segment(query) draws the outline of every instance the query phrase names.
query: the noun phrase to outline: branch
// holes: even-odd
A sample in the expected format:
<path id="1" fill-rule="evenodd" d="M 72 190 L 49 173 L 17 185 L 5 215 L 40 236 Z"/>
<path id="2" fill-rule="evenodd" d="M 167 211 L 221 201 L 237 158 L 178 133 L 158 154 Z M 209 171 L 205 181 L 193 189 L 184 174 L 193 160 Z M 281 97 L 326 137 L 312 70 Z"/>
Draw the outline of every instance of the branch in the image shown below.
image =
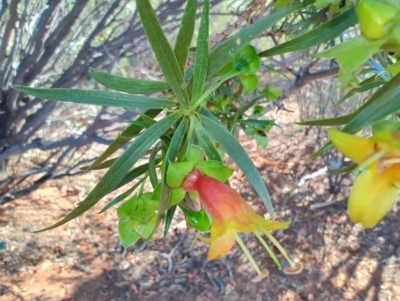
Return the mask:
<path id="1" fill-rule="evenodd" d="M 26 73 L 23 79 L 23 83 L 29 83 L 42 72 L 44 68 L 47 64 L 57 49 L 64 41 L 64 40 L 70 32 L 72 26 L 78 19 L 83 9 L 87 5 L 88 0 L 82 0 L 76 2 L 72 10 L 62 19 L 58 25 L 45 41 L 43 45 L 44 50 L 41 55 L 39 59 L 35 60 L 35 62 L 31 69 Z"/>
<path id="2" fill-rule="evenodd" d="M 15 29 L 15 25 L 18 17 L 18 11 L 17 13 L 18 4 L 19 0 L 12 0 L 10 8 L 10 16 L 7 24 L 4 31 L 3 32 L 2 42 L 0 48 L 0 67 L 6 57 L 6 49 L 9 44 L 10 37 L 12 32 L 12 29 Z M 2 2 L 2 7 L 3 7 L 1 12 L 0 17 L 3 15 L 8 6 L 7 2 L 4 0 Z"/>

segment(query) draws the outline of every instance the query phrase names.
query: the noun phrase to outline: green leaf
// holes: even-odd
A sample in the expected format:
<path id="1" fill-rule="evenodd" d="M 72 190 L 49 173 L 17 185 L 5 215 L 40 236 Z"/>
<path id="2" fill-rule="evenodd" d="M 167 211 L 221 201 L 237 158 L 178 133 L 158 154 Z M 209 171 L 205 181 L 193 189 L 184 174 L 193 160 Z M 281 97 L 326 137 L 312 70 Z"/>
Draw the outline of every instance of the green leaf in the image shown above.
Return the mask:
<path id="1" fill-rule="evenodd" d="M 337 117 L 324 119 L 315 120 L 311 120 L 302 122 L 297 122 L 295 123 L 299 125 L 316 126 L 333 126 L 342 125 L 348 123 L 356 114 L 356 112 L 353 112 L 353 113 Z"/>
<path id="2" fill-rule="evenodd" d="M 51 226 L 36 232 L 40 232 L 52 229 L 64 224 L 80 215 L 95 205 L 98 201 L 117 187 L 130 169 L 154 143 L 164 133 L 181 117 L 176 113 L 168 116 L 158 122 L 144 131 L 140 136 L 136 138 L 123 154 L 119 157 L 104 175 L 96 186 L 84 200 L 71 212 L 61 220 Z"/>
<path id="3" fill-rule="evenodd" d="M 113 158 L 102 162 L 101 163 L 96 165 L 95 167 L 91 168 L 91 170 L 99 170 L 103 169 L 108 168 L 114 163 L 117 158 Z M 84 172 L 87 172 L 90 167 L 91 166 L 84 166 L 79 168 Z"/>
<path id="4" fill-rule="evenodd" d="M 242 119 L 238 121 L 240 122 L 240 124 L 248 125 L 257 129 L 265 130 L 269 130 L 272 126 L 276 125 L 275 120 L 273 119 L 269 120 L 251 119 Z"/>
<path id="5" fill-rule="evenodd" d="M 195 134 L 200 146 L 201 146 L 209 160 L 213 160 L 222 161 L 221 157 L 219 153 L 214 144 L 210 138 L 208 134 L 201 124 L 199 120 L 196 118 L 194 120 L 194 130 Z"/>
<path id="6" fill-rule="evenodd" d="M 142 23 L 144 29 L 147 37 L 155 55 L 158 63 L 165 77 L 178 100 L 181 106 L 186 107 L 189 105 L 189 98 L 184 79 L 180 66 L 174 52 L 171 47 L 163 31 L 149 0 L 138 0 L 136 4 Z"/>
<path id="7" fill-rule="evenodd" d="M 273 7 L 274 10 L 282 7 L 288 6 L 293 0 L 277 0 Z"/>
<path id="8" fill-rule="evenodd" d="M 314 3 L 314 0 L 306 0 L 291 6 L 280 9 L 261 20 L 247 27 L 236 34 L 229 38 L 214 49 L 210 54 L 208 68 L 208 73 L 207 77 L 210 78 L 219 70 L 229 62 L 236 54 L 253 40 L 265 32 L 268 28 L 277 24 L 281 19 L 290 14 Z"/>
<path id="9" fill-rule="evenodd" d="M 42 88 L 34 88 L 18 85 L 14 85 L 12 88 L 21 92 L 37 97 L 54 101 L 62 101 L 80 104 L 87 104 L 114 107 L 122 107 L 128 109 L 146 109 L 169 108 L 175 107 L 176 103 L 170 100 L 165 99 L 153 98 L 142 96 L 115 92 L 92 90 L 67 89 L 61 88 L 52 89 Z"/>
<path id="10" fill-rule="evenodd" d="M 216 179 L 221 182 L 226 182 L 232 175 L 234 171 L 234 170 L 224 165 L 222 162 L 214 160 L 206 160 L 208 161 L 203 161 L 199 163 L 196 167 L 197 168 L 204 174 L 208 176 Z"/>
<path id="11" fill-rule="evenodd" d="M 104 212 L 110 208 L 114 206 L 125 199 L 132 194 L 133 191 L 137 189 L 143 182 L 146 178 L 144 176 L 144 178 L 140 180 L 134 185 L 131 188 L 119 195 L 110 202 L 105 206 L 98 212 L 99 214 Z"/>
<path id="12" fill-rule="evenodd" d="M 130 217 L 125 217 L 120 219 L 118 225 L 118 229 L 122 244 L 125 249 L 137 242 L 141 238 L 149 239 L 152 235 L 156 220 L 156 216 L 154 213 L 149 219 L 144 222 L 135 219 Z"/>
<path id="13" fill-rule="evenodd" d="M 144 164 L 139 166 L 130 171 L 122 178 L 118 184 L 113 190 L 115 190 L 127 184 L 133 180 L 144 174 L 148 171 L 148 163 L 146 163 Z M 158 160 L 157 158 L 156 164 L 157 164 L 162 161 L 160 157 Z"/>
<path id="14" fill-rule="evenodd" d="M 162 182 L 161 195 L 157 211 L 158 211 L 157 220 L 157 227 L 161 221 L 165 216 L 170 198 L 171 194 L 171 189 L 166 183 L 167 174 L 169 165 L 169 162 L 173 162 L 178 155 L 181 148 L 184 142 L 184 140 L 188 126 L 188 122 L 189 122 L 187 118 L 183 118 L 182 120 L 176 129 L 172 138 L 164 159 L 164 164 L 165 164 L 162 176 Z"/>
<path id="15" fill-rule="evenodd" d="M 111 89 L 123 92 L 134 94 L 147 94 L 159 92 L 169 89 L 170 87 L 168 83 L 164 81 L 159 81 L 145 80 L 125 77 L 114 75 L 107 73 L 95 70 L 94 68 L 89 68 L 89 73 L 93 79 L 94 79 L 99 83 Z"/>
<path id="16" fill-rule="evenodd" d="M 158 206 L 158 202 L 157 200 L 153 200 L 151 199 L 152 193 L 150 192 L 148 193 L 144 193 L 138 196 L 137 199 L 137 205 L 135 209 L 130 212 L 129 211 L 129 216 L 133 218 L 142 222 L 145 222 L 155 213 Z"/>
<path id="17" fill-rule="evenodd" d="M 260 57 L 267 57 L 279 54 L 306 49 L 333 39 L 342 33 L 350 27 L 354 26 L 357 22 L 357 17 L 353 8 L 347 10 L 321 25 L 313 29 L 302 35 L 292 39 L 287 42 L 278 45 L 260 53 L 259 54 Z"/>
<path id="18" fill-rule="evenodd" d="M 383 131 L 389 130 L 390 131 L 400 131 L 400 123 L 399 121 L 389 120 L 381 120 L 372 124 L 372 131 L 373 135 L 376 135 Z"/>
<path id="19" fill-rule="evenodd" d="M 380 86 L 388 82 L 381 80 L 378 76 L 374 75 L 359 83 L 359 87 L 355 88 L 352 89 L 341 98 L 335 105 L 336 106 L 337 106 L 355 94 L 364 92 Z"/>
<path id="20" fill-rule="evenodd" d="M 198 0 L 188 0 L 185 9 L 177 36 L 176 43 L 175 42 L 174 52 L 176 56 L 182 74 L 184 74 L 184 69 L 188 55 L 192 39 L 195 26 L 197 6 L 198 4 Z"/>
<path id="21" fill-rule="evenodd" d="M 156 168 L 156 156 L 159 150 L 159 148 L 158 147 L 154 147 L 151 152 L 149 157 L 148 164 L 149 162 L 148 167 L 149 165 L 148 173 L 151 184 L 153 188 L 157 186 L 158 182 L 158 178 Z"/>
<path id="22" fill-rule="evenodd" d="M 262 149 L 266 149 L 269 143 L 269 139 L 267 135 L 260 135 L 260 133 L 256 132 L 253 136 L 258 146 L 262 148 Z"/>
<path id="23" fill-rule="evenodd" d="M 134 219 L 136 223 L 135 222 L 134 231 L 136 232 L 144 238 L 149 240 L 154 232 L 155 226 L 156 226 L 157 216 L 156 214 L 152 214 L 146 221 L 142 222 L 135 219 Z"/>
<path id="24" fill-rule="evenodd" d="M 135 195 L 132 197 L 118 208 L 117 210 L 117 214 L 118 218 L 131 217 L 132 213 L 137 209 L 138 205 L 138 197 L 139 196 Z"/>
<path id="25" fill-rule="evenodd" d="M 245 91 L 245 94 L 249 94 L 249 93 L 254 91 L 258 86 L 258 79 L 257 75 L 253 74 L 249 74 L 251 75 L 241 75 L 240 78 L 242 84 Z"/>
<path id="26" fill-rule="evenodd" d="M 326 143 L 325 143 L 323 147 L 322 147 L 310 156 L 310 159 L 313 159 L 320 156 L 327 151 L 333 147 L 333 145 L 330 141 Z"/>
<path id="27" fill-rule="evenodd" d="M 200 162 L 204 160 L 204 154 L 202 149 L 198 146 L 193 144 L 189 144 L 186 154 L 184 156 L 182 161 L 185 162 L 192 162 L 192 163 L 194 166 L 198 164 Z"/>
<path id="28" fill-rule="evenodd" d="M 209 4 L 210 6 L 209 0 L 204 1 L 203 9 L 200 26 L 198 33 L 198 37 L 196 47 L 196 60 L 194 66 L 193 76 L 192 97 L 192 103 L 196 102 L 202 94 L 206 80 L 207 74 L 209 51 L 208 47 L 209 45 Z"/>
<path id="29" fill-rule="evenodd" d="M 321 8 L 325 7 L 333 2 L 335 0 L 316 0 L 316 7 L 317 9 L 321 9 Z"/>
<path id="30" fill-rule="evenodd" d="M 247 45 L 235 56 L 233 60 L 228 63 L 223 69 L 222 76 L 214 79 L 208 86 L 206 90 L 197 100 L 192 102 L 191 110 L 193 110 L 200 106 L 203 101 L 215 90 L 225 81 L 237 75 L 247 75 L 254 74 L 259 69 L 260 65 L 260 61 L 257 53 L 253 46 Z"/>
<path id="31" fill-rule="evenodd" d="M 272 219 L 274 218 L 274 213 L 272 203 L 270 197 L 263 180 L 261 177 L 254 164 L 240 144 L 212 114 L 203 108 L 200 110 L 202 124 L 212 139 L 219 143 L 225 150 L 230 157 L 242 171 L 248 180 L 262 200 L 267 209 L 270 214 Z"/>
<path id="32" fill-rule="evenodd" d="M 140 235 L 133 230 L 135 228 L 137 221 L 136 221 L 129 217 L 127 217 L 119 219 L 118 226 L 118 230 L 122 244 L 125 249 L 137 242 L 141 237 Z"/>
<path id="33" fill-rule="evenodd" d="M 168 233 L 168 231 L 172 222 L 175 212 L 177 206 L 176 205 L 168 209 L 165 219 L 164 237 L 166 237 Z"/>
<path id="34" fill-rule="evenodd" d="M 170 162 L 168 166 L 168 169 L 166 177 L 166 183 L 169 187 L 174 188 L 180 187 L 188 174 L 192 171 L 194 166 L 192 162 Z"/>
<path id="35" fill-rule="evenodd" d="M 357 110 L 356 115 L 352 119 L 342 130 L 348 133 L 354 133 L 361 129 L 374 123 L 384 118 L 390 114 L 395 113 L 400 110 L 400 73 L 393 77 L 389 82 L 374 93 L 370 100 Z"/>
<path id="36" fill-rule="evenodd" d="M 100 163 L 101 163 L 110 156 L 132 139 L 133 137 L 137 136 L 142 129 L 143 128 L 134 124 L 129 125 L 122 133 L 118 134 L 118 136 L 107 148 L 90 166 L 85 169 L 85 172 L 87 172 L 98 167 Z M 147 111 L 138 118 L 139 121 L 144 120 L 145 116 L 152 118 L 156 117 L 162 110 L 156 109 Z"/>
<path id="37" fill-rule="evenodd" d="M 257 72 L 260 67 L 260 60 L 258 55 L 254 47 L 250 45 L 246 45 L 235 57 L 233 61 L 233 68 L 238 74 L 243 75 L 253 75 Z"/>
<path id="38" fill-rule="evenodd" d="M 182 201 L 184 199 L 186 192 L 181 186 L 180 188 L 176 188 L 171 190 L 171 195 L 170 200 L 168 204 L 168 207 L 171 207 L 176 205 Z"/>
<path id="39" fill-rule="evenodd" d="M 392 76 L 394 76 L 398 74 L 399 72 L 400 74 L 400 61 L 397 61 L 397 62 L 387 67 L 386 66 L 386 71 L 390 72 Z"/>
<path id="40" fill-rule="evenodd" d="M 400 103 L 398 100 L 400 97 L 400 72 L 388 83 L 381 88 L 361 107 L 355 112 L 351 114 L 353 117 L 342 129 L 343 132 L 351 133 L 351 134 L 356 132 L 367 126 L 371 125 L 383 119 L 387 116 L 400 110 Z M 311 158 L 315 158 L 321 155 L 333 146 L 331 142 L 327 142 L 323 147 L 313 154 L 312 153 Z"/>
<path id="41" fill-rule="evenodd" d="M 267 98 L 268 100 L 272 102 L 277 100 L 283 93 L 282 89 L 281 89 L 278 87 L 274 86 L 266 85 L 262 91 L 261 94 Z"/>
<path id="42" fill-rule="evenodd" d="M 380 40 L 376 41 L 371 41 L 362 36 L 353 39 L 337 45 L 327 50 L 317 54 L 316 57 L 334 59 L 332 58 L 337 58 L 340 68 L 339 75 L 338 73 L 339 79 L 343 82 L 347 82 L 351 80 L 352 72 L 353 72 L 379 50 L 383 43 L 384 42 Z"/>
<path id="43" fill-rule="evenodd" d="M 339 169 L 334 169 L 328 168 L 330 173 L 335 175 L 339 174 L 346 173 L 350 172 L 354 170 L 358 167 L 358 164 L 354 163 L 353 163 L 349 165 Z"/>

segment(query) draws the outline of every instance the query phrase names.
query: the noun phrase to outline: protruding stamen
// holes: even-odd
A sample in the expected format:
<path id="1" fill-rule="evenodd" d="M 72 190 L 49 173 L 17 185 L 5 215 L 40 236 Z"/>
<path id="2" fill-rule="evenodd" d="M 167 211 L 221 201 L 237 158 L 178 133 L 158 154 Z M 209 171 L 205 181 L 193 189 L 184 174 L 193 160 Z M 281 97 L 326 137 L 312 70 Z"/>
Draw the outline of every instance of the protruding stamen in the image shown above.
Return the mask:
<path id="1" fill-rule="evenodd" d="M 352 173 L 352 175 L 353 177 L 359 174 L 363 169 L 368 167 L 372 164 L 380 159 L 385 155 L 387 151 L 386 149 L 383 149 L 375 153 L 367 159 L 356 168 L 354 170 Z"/>
<path id="2" fill-rule="evenodd" d="M 263 274 L 252 256 L 247 248 L 237 233 L 236 231 L 234 234 L 236 240 L 241 248 L 243 252 L 246 256 L 256 271 L 259 276 L 263 275 Z"/>
<path id="3" fill-rule="evenodd" d="M 259 233 L 255 232 L 254 233 L 255 235 L 267 251 L 268 252 L 270 256 L 278 267 L 279 270 L 282 270 L 282 267 L 278 259 L 275 254 L 272 250 Z"/>
<path id="4" fill-rule="evenodd" d="M 202 235 L 198 232 L 200 231 L 196 231 L 196 234 L 194 238 L 193 239 L 192 243 L 190 245 L 189 249 L 192 249 L 194 245 L 198 238 L 199 239 L 201 240 Z"/>
<path id="5" fill-rule="evenodd" d="M 389 159 L 383 160 L 383 165 L 385 166 L 389 166 L 391 165 L 400 163 L 400 158 L 392 158 L 394 159 Z"/>
<path id="6" fill-rule="evenodd" d="M 293 262 L 289 256 L 286 251 L 274 237 L 267 231 L 265 233 L 268 237 L 268 238 L 278 249 L 281 253 L 286 259 L 289 263 L 292 268 L 293 268 L 297 265 Z"/>

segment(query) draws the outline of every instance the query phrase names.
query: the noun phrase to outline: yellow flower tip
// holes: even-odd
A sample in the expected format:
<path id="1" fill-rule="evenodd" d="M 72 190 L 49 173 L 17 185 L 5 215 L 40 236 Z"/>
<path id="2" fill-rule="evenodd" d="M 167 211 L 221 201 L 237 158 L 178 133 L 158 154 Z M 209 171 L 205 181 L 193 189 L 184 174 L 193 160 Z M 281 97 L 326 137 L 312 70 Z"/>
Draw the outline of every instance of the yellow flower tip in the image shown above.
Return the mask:
<path id="1" fill-rule="evenodd" d="M 358 215 L 351 211 L 347 211 L 351 221 L 356 224 L 360 224 L 364 229 L 368 229 L 373 227 L 382 220 L 383 216 L 373 214 L 363 213 L 358 214 Z"/>
<path id="2" fill-rule="evenodd" d="M 343 132 L 332 129 L 328 129 L 328 134 L 331 141 L 335 144 L 334 140 L 335 141 L 339 140 L 345 135 L 350 135 Z"/>
<path id="3" fill-rule="evenodd" d="M 252 283 L 257 283 L 269 276 L 269 271 L 267 269 L 263 269 L 260 274 L 252 279 L 251 280 Z"/>
<path id="4" fill-rule="evenodd" d="M 339 150 L 346 156 L 351 159 L 358 164 L 363 163 L 374 151 L 375 142 L 371 139 L 361 137 L 343 132 L 338 131 L 331 129 L 328 132 L 331 141 L 335 147 Z"/>
<path id="5" fill-rule="evenodd" d="M 293 275 L 301 273 L 303 270 L 303 264 L 299 262 L 297 263 L 294 264 L 294 265 L 287 268 L 283 269 L 283 272 L 288 275 Z"/>
<path id="6" fill-rule="evenodd" d="M 355 182 L 351 191 L 348 203 L 348 213 L 352 222 L 361 224 L 365 228 L 370 228 L 376 225 L 387 213 L 391 208 L 396 199 L 398 192 L 396 186 L 392 184 L 398 176 L 399 172 L 398 168 L 395 166 L 387 169 L 381 174 L 374 171 L 367 170 L 360 175 Z"/>

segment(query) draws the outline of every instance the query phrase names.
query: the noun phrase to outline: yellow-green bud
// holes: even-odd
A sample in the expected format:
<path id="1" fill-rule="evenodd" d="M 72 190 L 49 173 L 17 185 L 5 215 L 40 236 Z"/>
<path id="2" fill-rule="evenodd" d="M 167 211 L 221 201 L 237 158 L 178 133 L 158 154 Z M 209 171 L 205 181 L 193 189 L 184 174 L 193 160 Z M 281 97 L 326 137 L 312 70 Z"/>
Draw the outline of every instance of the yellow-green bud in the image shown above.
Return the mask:
<path id="1" fill-rule="evenodd" d="M 398 12 L 397 8 L 394 6 L 381 0 L 360 0 L 357 4 L 356 11 L 358 18 L 360 26 L 361 33 L 368 39 L 373 40 L 379 40 L 385 37 L 385 32 L 384 28 L 387 23 L 392 19 L 393 19 Z"/>

